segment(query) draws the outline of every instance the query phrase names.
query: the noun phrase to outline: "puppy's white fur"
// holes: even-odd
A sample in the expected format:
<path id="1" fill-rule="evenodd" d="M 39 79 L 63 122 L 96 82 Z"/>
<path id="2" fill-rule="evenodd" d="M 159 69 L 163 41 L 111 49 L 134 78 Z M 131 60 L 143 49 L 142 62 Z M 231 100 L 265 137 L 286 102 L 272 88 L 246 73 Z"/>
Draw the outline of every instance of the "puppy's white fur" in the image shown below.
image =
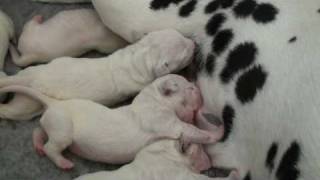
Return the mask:
<path id="1" fill-rule="evenodd" d="M 5 59 L 8 49 L 10 38 L 11 40 L 14 36 L 14 26 L 12 21 L 4 12 L 0 10 L 0 70 L 3 70 L 4 63 Z"/>
<path id="2" fill-rule="evenodd" d="M 106 105 L 112 105 L 123 100 L 128 97 L 137 93 L 145 86 L 158 77 L 177 71 L 187 66 L 192 60 L 194 49 L 194 43 L 190 40 L 185 38 L 177 32 L 173 30 L 165 30 L 157 32 L 151 33 L 137 43 L 120 50 L 105 58 L 91 59 L 84 58 L 79 60 L 75 58 L 65 57 L 57 59 L 46 65 L 42 65 L 28 68 L 21 71 L 16 75 L 0 79 L 0 87 L 11 85 L 25 85 L 36 89 L 49 96 L 59 99 L 66 99 L 79 98 L 88 99 Z M 0 105 L 0 116 L 4 118 L 20 120 L 26 120 L 38 114 L 41 110 L 38 103 L 23 96 L 19 95 L 8 104 Z"/>
<path id="3" fill-rule="evenodd" d="M 13 60 L 18 66 L 26 66 L 35 63 L 45 63 L 59 57 L 66 56 L 76 57 L 91 50 L 97 50 L 103 53 L 110 53 L 127 45 L 127 42 L 112 32 L 105 26 L 103 24 L 94 10 L 90 9 L 78 9 L 74 10 L 68 10 L 60 12 L 50 19 L 44 22 L 42 16 L 38 15 L 33 17 L 33 19 L 27 22 L 19 39 L 18 49 L 22 55 L 20 58 L 14 47 L 10 48 Z"/>
<path id="4" fill-rule="evenodd" d="M 131 161 L 142 147 L 156 140 L 163 138 L 180 139 L 184 142 L 199 143 L 215 143 L 222 135 L 221 131 L 217 131 L 217 133 L 213 133 L 201 130 L 192 125 L 184 122 L 190 120 L 184 114 L 189 115 L 191 110 L 191 118 L 195 117 L 193 113 L 201 106 L 201 98 L 199 89 L 194 85 L 182 77 L 177 75 L 167 75 L 156 80 L 150 85 L 143 89 L 130 105 L 114 109 L 110 109 L 94 102 L 87 100 L 76 99 L 68 100 L 56 100 L 44 95 L 39 92 L 27 87 L 17 86 L 3 88 L 0 92 L 6 92 L 10 91 L 24 93 L 41 102 L 46 109 L 40 121 L 43 130 L 39 129 L 34 133 L 34 143 L 36 148 L 40 153 L 44 153 L 59 167 L 65 169 L 73 168 L 73 163 L 66 159 L 60 153 L 69 146 L 74 153 L 91 160 L 112 163 L 125 163 Z M 49 141 L 43 146 L 43 141 L 47 133 Z"/>
<path id="5" fill-rule="evenodd" d="M 192 171 L 192 165 L 194 162 L 191 157 L 195 154 L 199 155 L 198 148 L 201 148 L 197 145 L 193 145 L 187 150 L 186 154 L 182 154 L 179 150 L 179 145 L 177 141 L 171 140 L 162 140 L 154 143 L 146 147 L 139 152 L 133 162 L 129 164 L 124 166 L 118 170 L 112 171 L 103 171 L 95 173 L 84 175 L 75 179 L 78 180 L 139 180 L 143 179 L 150 180 L 236 180 L 237 176 L 234 172 L 225 178 L 210 178 L 206 176 L 196 173 Z"/>

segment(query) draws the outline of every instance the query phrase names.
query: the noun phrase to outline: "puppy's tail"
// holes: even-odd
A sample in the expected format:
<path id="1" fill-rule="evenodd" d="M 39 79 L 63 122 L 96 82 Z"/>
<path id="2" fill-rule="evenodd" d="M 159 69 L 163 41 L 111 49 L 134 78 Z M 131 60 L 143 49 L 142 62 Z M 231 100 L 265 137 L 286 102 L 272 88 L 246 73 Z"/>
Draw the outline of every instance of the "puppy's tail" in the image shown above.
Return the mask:
<path id="1" fill-rule="evenodd" d="M 20 93 L 29 96 L 34 99 L 38 101 L 43 104 L 44 108 L 47 109 L 49 105 L 53 103 L 59 101 L 57 100 L 45 95 L 42 93 L 36 90 L 25 86 L 13 85 L 12 86 L 8 86 L 0 89 L 0 94 L 4 93 L 13 92 Z"/>

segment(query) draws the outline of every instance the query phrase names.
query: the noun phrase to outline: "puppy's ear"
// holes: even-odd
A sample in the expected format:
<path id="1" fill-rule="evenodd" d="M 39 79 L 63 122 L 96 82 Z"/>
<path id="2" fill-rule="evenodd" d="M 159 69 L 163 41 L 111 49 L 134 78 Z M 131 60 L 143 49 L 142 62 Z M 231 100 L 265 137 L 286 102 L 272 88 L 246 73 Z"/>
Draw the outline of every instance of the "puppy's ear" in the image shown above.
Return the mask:
<path id="1" fill-rule="evenodd" d="M 166 96 L 171 96 L 175 93 L 179 91 L 179 89 L 178 85 L 175 81 L 171 80 L 167 80 L 163 82 L 162 82 L 159 87 L 159 92 L 160 90 L 161 95 Z"/>

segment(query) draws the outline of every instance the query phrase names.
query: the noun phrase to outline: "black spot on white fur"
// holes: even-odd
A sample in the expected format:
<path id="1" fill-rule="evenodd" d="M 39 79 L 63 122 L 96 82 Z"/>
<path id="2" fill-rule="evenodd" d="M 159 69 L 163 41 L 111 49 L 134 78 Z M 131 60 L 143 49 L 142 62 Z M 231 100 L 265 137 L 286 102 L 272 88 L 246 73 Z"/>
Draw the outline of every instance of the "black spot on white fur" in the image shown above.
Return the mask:
<path id="1" fill-rule="evenodd" d="M 236 17 L 241 18 L 245 18 L 251 15 L 254 11 L 257 5 L 256 1 L 252 0 L 244 0 L 240 2 L 233 8 L 233 11 Z"/>
<path id="2" fill-rule="evenodd" d="M 293 43 L 296 42 L 297 38 L 295 35 L 294 37 L 292 37 L 289 41 L 289 43 Z"/>
<path id="3" fill-rule="evenodd" d="M 215 68 L 216 57 L 211 53 L 209 54 L 208 55 L 206 61 L 205 68 L 208 75 L 212 75 Z"/>
<path id="4" fill-rule="evenodd" d="M 233 3 L 234 5 L 235 0 L 220 0 L 221 7 L 225 9 L 228 8 L 232 7 Z"/>
<path id="5" fill-rule="evenodd" d="M 222 115 L 225 131 L 223 136 L 220 141 L 221 142 L 225 142 L 228 138 L 229 137 L 233 127 L 233 122 L 235 115 L 235 111 L 230 105 L 226 105 L 223 110 Z"/>
<path id="6" fill-rule="evenodd" d="M 271 22 L 276 19 L 276 15 L 278 14 L 278 10 L 271 4 L 267 3 L 263 3 L 258 5 L 253 13 L 253 19 L 258 23 L 267 23 Z"/>
<path id="7" fill-rule="evenodd" d="M 217 14 L 213 16 L 212 17 L 208 22 L 206 26 L 206 31 L 208 35 L 212 36 L 216 34 L 219 29 L 226 20 L 226 18 L 224 14 L 220 13 Z"/>
<path id="8" fill-rule="evenodd" d="M 283 156 L 281 160 L 278 168 L 276 172 L 276 177 L 277 175 L 278 180 L 296 180 L 298 179 L 300 175 L 300 171 L 297 166 L 300 159 L 301 153 L 301 149 L 300 145 L 296 142 L 292 142 L 290 146 L 286 151 Z"/>
<path id="9" fill-rule="evenodd" d="M 150 6 L 150 8 L 154 10 L 158 10 L 168 8 L 170 4 L 175 3 L 173 4 L 178 4 L 183 1 L 185 0 L 152 0 Z"/>
<path id="10" fill-rule="evenodd" d="M 235 94 L 236 92 L 237 97 L 241 103 L 245 104 L 246 103 L 253 101 L 258 91 L 262 89 L 265 83 L 267 78 L 267 74 L 261 66 L 255 66 L 249 70 L 241 75 L 236 83 Z"/>
<path id="11" fill-rule="evenodd" d="M 220 5 L 220 1 L 218 0 L 214 0 L 210 2 L 205 8 L 205 13 L 208 14 L 212 13 L 219 9 Z"/>
<path id="12" fill-rule="evenodd" d="M 222 31 L 218 32 L 213 41 L 212 45 L 212 49 L 215 53 L 219 55 L 221 53 L 226 49 L 231 42 L 233 38 L 233 33 L 231 29 L 226 29 L 224 30 L 220 30 Z"/>
<path id="13" fill-rule="evenodd" d="M 222 82 L 227 83 L 232 79 L 234 75 L 242 69 L 244 69 L 248 67 L 255 61 L 258 51 L 254 43 L 250 42 L 245 42 L 247 43 L 240 44 L 235 47 L 229 54 L 226 61 L 226 65 L 222 71 L 220 75 Z"/>
<path id="14" fill-rule="evenodd" d="M 251 176 L 249 171 L 244 178 L 243 180 L 251 180 Z"/>
<path id="15" fill-rule="evenodd" d="M 190 15 L 195 9 L 197 2 L 197 0 L 190 0 L 189 2 L 184 5 L 180 8 L 179 15 L 182 17 L 186 17 L 190 16 Z"/>
<path id="16" fill-rule="evenodd" d="M 265 163 L 266 167 L 270 170 L 270 172 L 273 170 L 274 166 L 274 161 L 278 151 L 278 144 L 276 143 L 272 143 L 267 153 L 267 155 Z"/>

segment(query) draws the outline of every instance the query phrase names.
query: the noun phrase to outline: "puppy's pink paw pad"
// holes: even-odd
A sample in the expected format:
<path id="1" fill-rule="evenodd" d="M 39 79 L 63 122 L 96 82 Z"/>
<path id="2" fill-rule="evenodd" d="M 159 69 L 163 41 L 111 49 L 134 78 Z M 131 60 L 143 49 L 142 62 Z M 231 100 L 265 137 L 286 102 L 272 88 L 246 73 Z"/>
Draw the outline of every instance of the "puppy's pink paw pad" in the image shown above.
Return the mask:
<path id="1" fill-rule="evenodd" d="M 60 168 L 64 170 L 69 170 L 73 168 L 74 166 L 74 165 L 71 161 L 64 159 L 62 160 L 60 160 L 59 165 Z"/>
<path id="2" fill-rule="evenodd" d="M 45 153 L 44 149 L 42 145 L 35 145 L 35 147 L 34 147 L 36 151 L 40 156 L 44 156 L 45 154 Z"/>

